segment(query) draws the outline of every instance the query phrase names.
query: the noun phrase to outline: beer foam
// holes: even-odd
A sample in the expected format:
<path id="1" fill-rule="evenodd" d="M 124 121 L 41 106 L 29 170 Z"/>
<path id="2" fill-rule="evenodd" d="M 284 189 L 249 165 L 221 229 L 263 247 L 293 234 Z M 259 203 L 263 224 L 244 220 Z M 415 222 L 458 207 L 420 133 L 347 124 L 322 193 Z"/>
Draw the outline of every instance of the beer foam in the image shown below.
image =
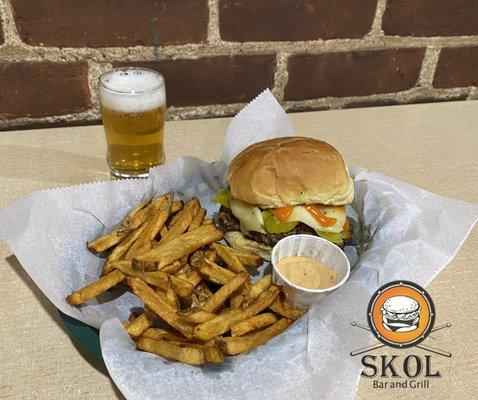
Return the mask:
<path id="1" fill-rule="evenodd" d="M 166 102 L 166 95 L 163 77 L 153 71 L 142 69 L 121 69 L 112 71 L 101 78 L 100 93 L 101 101 L 102 105 L 114 110 L 124 112 L 135 113 L 145 111 L 164 106 Z"/>

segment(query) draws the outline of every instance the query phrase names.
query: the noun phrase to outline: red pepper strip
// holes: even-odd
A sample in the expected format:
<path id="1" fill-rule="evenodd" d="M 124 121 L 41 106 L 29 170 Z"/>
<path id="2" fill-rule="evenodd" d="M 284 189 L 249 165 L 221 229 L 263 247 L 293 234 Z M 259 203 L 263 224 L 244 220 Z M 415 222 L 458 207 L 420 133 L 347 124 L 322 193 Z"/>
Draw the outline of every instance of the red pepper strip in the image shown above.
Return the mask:
<path id="1" fill-rule="evenodd" d="M 336 218 L 330 218 L 325 215 L 316 205 L 312 204 L 313 205 L 305 205 L 306 210 L 313 216 L 316 221 L 320 224 L 325 227 L 329 227 L 335 224 L 337 220 Z"/>
<path id="2" fill-rule="evenodd" d="M 286 207 L 276 208 L 272 210 L 275 217 L 279 222 L 287 222 L 287 221 L 293 210 L 293 206 L 284 206 Z"/>

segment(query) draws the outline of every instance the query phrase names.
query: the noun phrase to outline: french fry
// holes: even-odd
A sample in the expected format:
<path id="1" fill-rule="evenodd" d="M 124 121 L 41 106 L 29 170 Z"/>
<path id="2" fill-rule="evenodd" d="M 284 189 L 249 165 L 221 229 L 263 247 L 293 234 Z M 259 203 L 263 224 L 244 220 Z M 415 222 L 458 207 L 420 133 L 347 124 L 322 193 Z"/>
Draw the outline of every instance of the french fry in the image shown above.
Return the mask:
<path id="1" fill-rule="evenodd" d="M 234 255 L 230 250 L 231 248 L 227 246 L 222 245 L 218 243 L 211 244 L 211 248 L 215 250 L 218 257 L 224 261 L 227 265 L 229 269 L 236 273 L 247 272 L 245 268 L 239 258 Z"/>
<path id="2" fill-rule="evenodd" d="M 147 272 L 143 272 L 132 269 L 131 261 L 118 261 L 113 263 L 114 268 L 120 271 L 125 275 L 132 277 L 138 278 L 151 285 L 158 287 L 164 291 L 166 291 L 168 287 L 168 283 L 170 278 L 173 288 L 180 297 L 185 297 L 189 296 L 194 292 L 194 288 L 190 283 L 179 278 L 173 275 L 169 275 L 161 271 Z"/>
<path id="3" fill-rule="evenodd" d="M 92 252 L 100 253 L 115 245 L 119 243 L 121 239 L 125 236 L 132 230 L 136 228 L 142 224 L 141 220 L 147 218 L 147 213 L 145 212 L 138 216 L 138 215 L 145 207 L 149 202 L 145 202 L 140 204 L 131 211 L 126 217 L 123 221 L 118 229 L 113 230 L 107 234 L 100 237 L 90 242 L 87 246 Z"/>
<path id="4" fill-rule="evenodd" d="M 109 274 L 114 268 L 112 264 L 113 262 L 122 258 L 124 254 L 127 250 L 124 245 L 125 244 L 121 245 L 121 243 L 127 243 L 131 238 L 134 232 L 130 232 L 129 234 L 125 236 L 119 244 L 115 246 L 108 256 L 104 264 L 102 269 L 101 276 Z"/>
<path id="5" fill-rule="evenodd" d="M 229 251 L 233 254 L 240 259 L 244 266 L 249 267 L 257 268 L 258 267 L 262 264 L 263 260 L 259 254 L 249 251 L 245 251 L 236 249 L 232 247 L 230 247 Z"/>
<path id="6" fill-rule="evenodd" d="M 230 301 L 230 305 L 231 309 L 236 309 L 240 307 L 244 299 L 244 295 L 239 293 L 240 294 L 232 295 Z"/>
<path id="7" fill-rule="evenodd" d="M 226 314 L 230 313 L 231 309 L 230 307 L 224 307 L 219 313 L 219 315 L 228 315 Z"/>
<path id="8" fill-rule="evenodd" d="M 176 277 L 184 280 L 190 283 L 195 287 L 197 286 L 202 279 L 201 275 L 200 274 L 196 269 L 188 268 L 183 268 L 183 270 L 177 273 Z"/>
<path id="9" fill-rule="evenodd" d="M 214 313 L 198 309 L 192 309 L 190 310 L 185 310 L 180 312 L 180 315 L 185 321 L 195 325 L 203 323 L 215 317 L 216 316 Z"/>
<path id="10" fill-rule="evenodd" d="M 175 310 L 179 310 L 180 308 L 179 301 L 177 296 L 173 288 L 173 286 L 172 281 L 170 276 L 168 276 L 168 285 L 166 291 L 166 298 L 171 305 L 172 305 Z"/>
<path id="11" fill-rule="evenodd" d="M 106 250 L 119 243 L 121 240 L 128 232 L 127 230 L 122 230 L 116 229 L 88 243 L 87 246 L 89 250 L 96 253 L 100 253 Z"/>
<path id="12" fill-rule="evenodd" d="M 137 256 L 133 259 L 133 263 L 140 267 L 144 264 L 157 264 L 159 270 L 165 266 L 170 264 L 179 259 L 208 244 L 223 238 L 224 233 L 211 226 L 202 226 L 191 232 L 185 233 L 178 237 L 159 244 L 146 253 Z"/>
<path id="13" fill-rule="evenodd" d="M 134 338 L 141 336 L 144 332 L 154 324 L 155 320 L 153 316 L 148 312 L 145 311 L 133 321 L 129 323 L 125 326 L 126 331 Z"/>
<path id="14" fill-rule="evenodd" d="M 163 226 L 160 230 L 160 236 L 161 238 L 165 236 L 167 234 L 168 230 L 169 229 L 165 226 Z"/>
<path id="15" fill-rule="evenodd" d="M 273 324 L 277 321 L 277 317 L 272 313 L 262 313 L 247 319 L 236 324 L 231 327 L 231 336 L 235 337 L 244 335 L 248 333 L 268 326 Z"/>
<path id="16" fill-rule="evenodd" d="M 172 229 L 170 228 L 175 225 L 178 220 L 182 217 L 182 211 L 187 208 L 193 208 L 197 211 L 199 207 L 199 200 L 195 197 L 194 197 L 184 204 L 184 205 L 181 210 L 176 213 L 171 217 L 169 222 L 168 223 L 168 229 Z"/>
<path id="17" fill-rule="evenodd" d="M 98 280 L 74 292 L 67 297 L 67 302 L 71 305 L 79 305 L 95 297 L 108 290 L 122 281 L 126 276 L 120 271 L 116 270 L 102 277 Z"/>
<path id="18" fill-rule="evenodd" d="M 182 259 L 181 257 L 179 261 L 182 266 L 186 266 L 188 261 L 188 256 L 190 255 L 186 255 L 182 257 Z"/>
<path id="19" fill-rule="evenodd" d="M 185 297 L 189 296 L 193 293 L 194 289 L 194 287 L 191 283 L 177 277 L 173 275 L 167 275 L 170 277 L 172 284 L 173 288 L 177 294 L 177 295 L 181 297 Z M 159 273 L 163 273 L 160 270 Z"/>
<path id="20" fill-rule="evenodd" d="M 215 250 L 211 249 L 207 249 L 209 250 L 204 251 L 204 254 L 205 258 L 212 262 L 215 262 L 217 257 Z"/>
<path id="21" fill-rule="evenodd" d="M 153 241 L 160 230 L 164 225 L 170 214 L 170 209 L 172 204 L 173 198 L 172 193 L 168 193 L 162 196 L 163 200 L 158 208 L 156 213 L 152 216 L 151 220 L 148 225 L 148 228 L 146 229 L 148 236 L 147 238 L 151 241 Z"/>
<path id="22" fill-rule="evenodd" d="M 141 337 L 137 344 L 138 349 L 154 353 L 168 359 L 182 362 L 187 364 L 196 365 L 204 364 L 206 361 L 204 350 L 196 348 L 174 344 L 168 341 L 151 339 L 146 337 Z"/>
<path id="23" fill-rule="evenodd" d="M 113 270 L 112 262 L 119 260 L 123 258 L 127 258 L 128 251 L 131 247 L 136 241 L 146 227 L 146 224 L 144 224 L 136 229 L 132 231 L 126 236 L 122 240 L 111 252 L 106 261 L 103 267 L 102 275 L 105 275 Z"/>
<path id="24" fill-rule="evenodd" d="M 205 261 L 205 259 L 207 259 L 212 262 L 214 262 L 215 258 L 215 251 L 210 249 L 206 250 L 200 250 L 196 251 L 191 255 L 190 260 L 190 265 L 194 268 L 199 269 L 204 265 Z"/>
<path id="25" fill-rule="evenodd" d="M 137 213 L 141 210 L 142 210 L 151 203 L 151 199 L 140 203 L 130 211 L 121 224 L 121 226 L 126 226 L 128 225 L 130 220 L 135 217 Z"/>
<path id="26" fill-rule="evenodd" d="M 294 320 L 296 320 L 305 314 L 306 310 L 301 310 L 292 306 L 279 296 L 271 305 L 269 309 L 283 317 Z"/>
<path id="27" fill-rule="evenodd" d="M 204 302 L 212 296 L 213 294 L 207 285 L 204 281 L 202 281 L 198 283 L 199 284 L 195 287 L 194 291 L 199 301 L 200 302 Z"/>
<path id="28" fill-rule="evenodd" d="M 222 337 L 216 339 L 216 343 L 222 352 L 227 355 L 235 355 L 245 353 L 250 351 L 254 348 L 265 343 L 285 330 L 293 321 L 287 318 L 283 318 L 272 325 L 257 333 L 241 337 Z"/>
<path id="29" fill-rule="evenodd" d="M 201 344 L 188 342 L 186 343 L 170 341 L 170 343 L 178 345 L 182 345 L 193 348 L 199 349 L 204 351 L 206 362 L 216 363 L 220 363 L 224 361 L 224 356 L 218 347 L 214 344 L 210 345 L 211 344 Z"/>
<path id="30" fill-rule="evenodd" d="M 193 268 L 200 269 L 201 266 L 205 263 L 204 258 L 205 260 L 205 252 L 202 250 L 198 250 L 191 254 L 189 262 L 190 264 Z"/>
<path id="31" fill-rule="evenodd" d="M 170 304 L 159 295 L 144 282 L 137 278 L 127 278 L 128 285 L 132 288 L 133 292 L 141 299 L 148 308 L 172 327 L 177 330 L 187 338 L 192 338 L 192 325 L 186 323 L 180 318 Z"/>
<path id="32" fill-rule="evenodd" d="M 173 222 L 168 229 L 168 232 L 164 234 L 161 238 L 160 243 L 173 239 L 179 236 L 188 230 L 188 228 L 193 220 L 196 213 L 199 207 L 199 202 L 197 198 L 194 198 L 187 202 L 183 209 L 173 216 L 177 219 Z"/>
<path id="33" fill-rule="evenodd" d="M 191 309 L 199 309 L 203 303 L 200 302 L 196 294 L 192 293 L 191 295 L 187 297 L 181 298 L 181 302 L 182 308 Z"/>
<path id="34" fill-rule="evenodd" d="M 179 271 L 184 266 L 182 266 L 180 261 L 178 260 L 171 264 L 163 268 L 162 268 L 160 272 L 168 273 L 169 274 L 173 274 L 173 275 Z"/>
<path id="35" fill-rule="evenodd" d="M 242 247 L 233 248 L 217 242 L 225 237 L 217 228 L 212 218 L 206 218 L 207 212 L 194 197 L 187 201 L 174 201 L 173 194 L 169 192 L 150 201 L 139 204 L 127 215 L 116 229 L 89 243 L 88 247 L 95 252 L 110 250 L 100 279 L 69 295 L 66 300 L 73 305 L 79 305 L 124 281 L 131 287 L 132 291 L 144 304 L 144 312 L 131 315 L 128 322 L 122 322 L 129 335 L 136 341 L 138 349 L 151 352 L 169 359 L 194 365 L 223 362 L 224 356 L 244 353 L 264 343 L 281 332 L 305 312 L 291 306 L 284 295 L 282 289 L 272 284 L 271 274 L 266 275 L 253 284 L 245 267 L 259 267 L 262 262 L 261 256 Z M 157 322 L 164 323 L 164 329 L 153 327 Z"/>
<path id="36" fill-rule="evenodd" d="M 145 222 L 150 215 L 151 210 L 149 205 L 151 201 L 147 201 L 140 204 L 134 209 L 128 215 L 121 224 L 120 229 L 125 229 L 129 231 L 137 228 Z"/>
<path id="37" fill-rule="evenodd" d="M 200 273 L 205 279 L 210 281 L 216 284 L 222 285 L 226 283 L 236 275 L 231 271 L 221 267 L 214 263 L 204 258 L 205 263 L 199 268 Z"/>
<path id="38" fill-rule="evenodd" d="M 125 257 L 127 259 L 133 259 L 135 255 L 144 253 L 146 245 L 151 247 L 151 244 L 160 230 L 163 226 L 170 214 L 170 209 L 172 201 L 172 194 L 168 193 L 155 199 L 151 205 L 151 213 L 152 217 L 146 222 L 146 225 L 137 239 L 129 249 Z M 144 265 L 140 270 L 147 271 L 155 270 L 154 266 Z"/>
<path id="39" fill-rule="evenodd" d="M 128 322 L 125 322 L 124 325 L 126 326 L 127 323 L 131 323 L 132 322 L 138 317 L 142 314 L 142 312 L 140 313 L 133 311 L 130 315 L 128 319 Z"/>
<path id="40" fill-rule="evenodd" d="M 182 200 L 176 200 L 178 201 L 174 201 L 171 206 L 171 214 L 173 214 L 177 212 L 182 209 L 184 204 Z"/>
<path id="41" fill-rule="evenodd" d="M 221 307 L 227 300 L 231 295 L 234 292 L 239 288 L 249 279 L 249 275 L 245 274 L 238 274 L 233 278 L 226 283 L 207 300 L 202 307 L 202 310 L 207 311 L 213 313 Z"/>
<path id="42" fill-rule="evenodd" d="M 141 336 L 145 337 L 158 340 L 181 341 L 187 341 L 188 339 L 175 333 L 169 331 L 164 329 L 158 328 L 148 328 Z"/>
<path id="43" fill-rule="evenodd" d="M 193 338 L 203 341 L 208 341 L 226 332 L 234 325 L 259 313 L 270 305 L 277 297 L 279 293 L 279 288 L 275 286 L 271 286 L 267 291 L 262 294 L 245 309 L 239 308 L 241 309 L 231 310 L 224 314 L 218 316 L 206 322 L 196 326 L 193 331 Z"/>
<path id="44" fill-rule="evenodd" d="M 207 210 L 203 208 L 200 208 L 196 213 L 191 223 L 188 228 L 188 231 L 191 231 L 197 228 L 202 224 L 206 214 Z"/>
<path id="45" fill-rule="evenodd" d="M 272 275 L 270 274 L 266 274 L 268 275 L 265 275 L 254 284 L 251 286 L 249 290 L 245 296 L 244 303 L 248 304 L 247 303 L 256 298 L 262 293 L 266 290 L 268 289 L 271 284 L 272 280 Z"/>

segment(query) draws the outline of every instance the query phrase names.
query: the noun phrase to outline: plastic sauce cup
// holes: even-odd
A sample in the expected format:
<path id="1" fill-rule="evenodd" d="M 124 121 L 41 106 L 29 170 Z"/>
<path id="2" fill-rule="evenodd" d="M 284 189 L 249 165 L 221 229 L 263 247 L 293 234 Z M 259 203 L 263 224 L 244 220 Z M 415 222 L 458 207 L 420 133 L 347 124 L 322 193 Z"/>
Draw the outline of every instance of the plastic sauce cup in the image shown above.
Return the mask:
<path id="1" fill-rule="evenodd" d="M 350 273 L 350 263 L 344 252 L 336 245 L 326 240 L 316 236 L 301 234 L 286 237 L 278 242 L 274 247 L 271 254 L 271 261 L 273 269 L 272 274 L 272 280 L 274 284 L 284 287 L 285 293 L 290 304 L 296 307 L 304 309 L 314 303 L 318 302 L 342 285 L 348 280 Z M 337 283 L 333 286 L 323 289 L 317 289 L 305 288 L 297 285 L 286 278 L 281 273 L 276 266 L 279 260 L 288 256 L 305 256 L 315 258 L 322 262 L 336 272 L 337 279 Z"/>

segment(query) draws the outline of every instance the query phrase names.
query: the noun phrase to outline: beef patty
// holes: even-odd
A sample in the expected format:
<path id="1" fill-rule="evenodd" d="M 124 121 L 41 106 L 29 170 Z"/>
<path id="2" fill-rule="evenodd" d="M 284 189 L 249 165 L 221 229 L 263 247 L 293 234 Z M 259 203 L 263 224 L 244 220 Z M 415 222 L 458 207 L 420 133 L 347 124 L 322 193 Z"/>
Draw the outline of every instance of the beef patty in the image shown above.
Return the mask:
<path id="1" fill-rule="evenodd" d="M 287 232 L 274 234 L 270 233 L 264 233 L 249 231 L 246 236 L 251 239 L 269 246 L 274 246 L 277 242 L 285 237 L 296 234 L 306 234 L 317 235 L 314 229 L 303 223 L 298 223 L 295 228 Z M 218 213 L 218 222 L 220 227 L 224 232 L 233 231 L 240 231 L 240 225 L 239 221 L 228 208 L 221 206 L 221 207 Z"/>

